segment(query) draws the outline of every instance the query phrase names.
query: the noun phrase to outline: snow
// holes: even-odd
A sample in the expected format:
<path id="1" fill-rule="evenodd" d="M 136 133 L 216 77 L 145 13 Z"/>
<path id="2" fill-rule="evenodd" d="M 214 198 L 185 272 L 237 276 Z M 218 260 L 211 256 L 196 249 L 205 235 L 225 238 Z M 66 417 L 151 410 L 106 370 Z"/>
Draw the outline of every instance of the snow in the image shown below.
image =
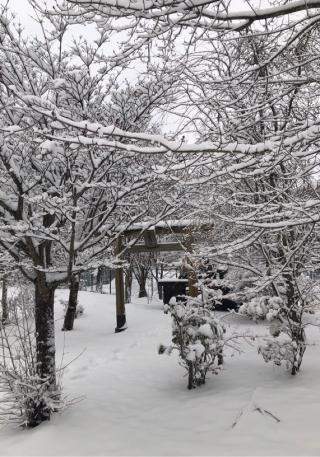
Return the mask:
<path id="1" fill-rule="evenodd" d="M 198 333 L 206 337 L 211 338 L 213 336 L 213 332 L 210 325 L 208 323 L 200 326 L 198 330 Z"/>
<path id="2" fill-rule="evenodd" d="M 52 81 L 52 84 L 53 88 L 57 89 L 65 87 L 67 84 L 65 79 L 61 78 L 56 78 L 56 79 Z M 72 73 L 71 71 L 70 74 Z"/>
<path id="3" fill-rule="evenodd" d="M 178 278 L 170 278 L 164 277 L 163 279 L 159 280 L 159 284 L 170 283 L 187 283 L 188 281 L 188 279 Z"/>
<path id="4" fill-rule="evenodd" d="M 61 152 L 62 148 L 61 147 L 57 142 L 48 140 L 45 140 L 40 144 L 40 148 L 43 149 L 48 150 L 46 151 L 54 153 L 57 152 Z"/>
<path id="5" fill-rule="evenodd" d="M 205 347 L 200 343 L 202 342 L 198 342 L 190 346 L 190 352 L 187 357 L 187 360 L 193 361 L 196 358 L 200 358 L 204 351 L 205 351 Z"/>
<path id="6" fill-rule="evenodd" d="M 115 295 L 80 292 L 80 302 L 84 307 L 84 314 L 76 320 L 75 330 L 67 333 L 61 332 L 62 306 L 59 299 L 66 299 L 66 291 L 58 289 L 56 299 L 58 354 L 64 353 L 64 363 L 73 362 L 66 367 L 63 385 L 70 398 L 84 397 L 80 402 L 33 430 L 20 430 L 4 427 L 0 432 L 0 455 L 40 456 L 111 455 L 153 456 L 158 455 L 319 455 L 320 449 L 318 426 L 320 419 L 320 400 L 318 392 L 318 380 L 320 376 L 319 344 L 320 338 L 318 327 L 308 328 L 309 344 L 300 374 L 293 378 L 283 368 L 265 364 L 257 353 L 258 341 L 254 347 L 242 342 L 243 353 L 226 358 L 226 367 L 220 375 L 209 377 L 205 386 L 188 392 L 183 369 L 178 365 L 176 355 L 157 355 L 158 344 L 170 342 L 171 321 L 168 315 L 163 314 L 159 300 L 135 299 L 127 306 L 128 330 L 115 335 Z M 263 324 L 256 325 L 246 319 L 231 315 L 224 320 L 231 330 L 264 334 L 267 330 Z"/>

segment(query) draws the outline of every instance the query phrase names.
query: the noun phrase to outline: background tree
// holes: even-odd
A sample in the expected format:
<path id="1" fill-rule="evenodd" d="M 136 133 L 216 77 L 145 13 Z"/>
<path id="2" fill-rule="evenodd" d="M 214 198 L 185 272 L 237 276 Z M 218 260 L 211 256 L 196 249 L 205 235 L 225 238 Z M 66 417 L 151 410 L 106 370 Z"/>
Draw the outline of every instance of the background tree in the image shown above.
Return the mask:
<path id="1" fill-rule="evenodd" d="M 317 29 L 303 34 L 287 49 L 287 57 L 281 53 L 266 67 L 264 63 L 266 56 L 277 53 L 282 45 L 266 36 L 241 40 L 216 46 L 214 55 L 209 55 L 206 50 L 193 56 L 198 65 L 191 65 L 186 69 L 185 96 L 189 103 L 189 117 L 185 116 L 186 124 L 191 124 L 198 133 L 201 140 L 208 139 L 214 142 L 221 139 L 238 144 L 242 142 L 265 145 L 270 139 L 281 138 L 277 151 L 271 154 L 262 149 L 253 165 L 247 162 L 247 168 L 238 173 L 235 167 L 233 173 L 223 174 L 223 181 L 214 170 L 215 187 L 220 201 L 212 202 L 214 217 L 222 222 L 215 238 L 217 244 L 224 244 L 225 254 L 229 253 L 229 258 L 216 256 L 215 261 L 231 265 L 235 262 L 230 256 L 238 249 L 247 261 L 238 263 L 244 269 L 250 270 L 255 279 L 256 293 L 271 295 L 281 299 L 277 304 L 282 320 L 282 331 L 278 327 L 277 336 L 284 331 L 290 338 L 290 368 L 293 375 L 300 367 L 305 347 L 305 337 L 302 318 L 308 301 L 299 284 L 301 275 L 309 264 L 308 259 L 312 245 L 314 225 L 318 220 L 316 214 L 319 202 L 317 192 L 313 191 L 312 182 L 319 165 L 317 138 L 309 136 L 302 145 L 286 140 L 295 132 L 299 131 L 302 119 L 312 123 L 317 118 L 319 111 L 318 101 L 314 99 L 306 75 L 317 71 L 306 57 L 311 51 L 315 56 L 319 46 Z M 251 262 L 245 251 L 255 254 Z M 247 251 L 250 244 L 255 247 L 253 251 Z M 278 347 L 277 359 L 282 348 Z M 226 225 L 234 228 L 226 231 Z M 217 251 L 214 246 L 212 252 Z"/>
<path id="2" fill-rule="evenodd" d="M 37 374 L 42 381 L 48 394 L 37 407 L 32 423 L 36 424 L 51 417 L 50 396 L 56 397 L 55 352 L 54 337 L 54 292 L 58 285 L 69 280 L 74 281 L 79 273 L 87 269 L 114 264 L 113 243 L 125 229 L 148 213 L 148 186 L 155 182 L 156 177 L 150 170 L 150 162 L 142 158 L 133 164 L 133 153 L 128 149 L 119 153 L 116 143 L 103 149 L 84 134 L 84 144 L 75 145 L 72 135 L 80 133 L 60 123 L 54 112 L 58 107 L 70 120 L 75 117 L 82 122 L 85 131 L 87 122 L 110 114 L 106 100 L 108 89 L 114 82 L 107 72 L 98 75 L 92 68 L 101 57 L 99 53 L 108 36 L 103 31 L 92 46 L 81 40 L 72 49 L 72 60 L 63 42 L 68 25 L 62 18 L 38 16 L 38 20 L 42 30 L 42 36 L 27 40 L 23 37 L 21 29 L 10 21 L 10 14 L 4 6 L 0 19 L 2 38 L 0 49 L 2 60 L 0 88 L 1 120 L 0 178 L 2 185 L 0 200 L 1 214 L 1 247 L 11 255 L 22 272 L 35 286 L 35 309 L 36 357 Z M 48 122 L 46 116 L 36 111 L 33 105 L 38 100 L 51 109 L 54 119 Z M 157 217 L 161 218 L 174 207 L 166 201 Z M 141 208 L 141 202 L 145 195 L 146 204 Z M 152 108 L 150 103 L 145 110 Z"/>
<path id="3" fill-rule="evenodd" d="M 147 289 L 146 291 L 147 280 L 150 275 L 150 272 L 152 267 L 153 259 L 151 253 L 147 254 L 137 254 L 133 256 L 131 260 L 133 267 L 133 273 L 136 280 L 139 286 L 139 292 L 138 296 L 139 298 L 148 296 Z"/>

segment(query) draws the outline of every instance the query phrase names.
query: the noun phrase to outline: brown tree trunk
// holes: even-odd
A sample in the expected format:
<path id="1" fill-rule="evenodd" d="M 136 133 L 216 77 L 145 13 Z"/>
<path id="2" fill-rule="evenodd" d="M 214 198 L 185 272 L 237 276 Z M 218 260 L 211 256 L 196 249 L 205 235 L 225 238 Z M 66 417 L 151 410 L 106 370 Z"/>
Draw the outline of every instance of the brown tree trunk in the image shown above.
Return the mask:
<path id="1" fill-rule="evenodd" d="M 102 266 L 99 266 L 98 268 L 96 280 L 96 290 L 97 292 L 102 293 L 103 291 L 103 273 L 104 271 Z"/>
<path id="2" fill-rule="evenodd" d="M 117 268 L 115 271 L 115 276 L 116 298 L 116 319 L 117 325 L 115 329 L 115 333 L 120 333 L 127 329 L 126 317 L 125 300 L 124 275 L 123 268 Z M 115 253 L 120 260 L 122 251 L 123 249 L 122 238 L 121 236 L 117 238 L 115 248 Z"/>
<path id="3" fill-rule="evenodd" d="M 291 374 L 296 375 L 300 368 L 306 347 L 306 337 L 302 321 L 302 310 L 297 309 L 297 303 L 299 298 L 295 289 L 295 285 L 294 278 L 292 273 L 288 273 L 283 275 L 285 279 L 286 283 L 287 306 L 289 310 L 288 314 L 288 318 L 291 323 L 290 327 L 291 331 L 291 340 L 295 343 L 295 347 L 294 360 L 292 361 Z"/>
<path id="4" fill-rule="evenodd" d="M 138 283 L 139 287 L 139 292 L 138 296 L 139 298 L 148 296 L 146 289 L 147 277 L 148 279 L 149 272 L 151 268 L 151 258 L 150 256 L 148 257 L 144 257 L 136 259 L 133 266 L 133 273 Z"/>
<path id="5" fill-rule="evenodd" d="M 194 388 L 194 368 L 192 362 L 189 361 L 188 364 L 188 389 L 190 390 Z"/>
<path id="6" fill-rule="evenodd" d="M 153 297 L 154 291 L 154 284 L 153 279 L 152 268 L 150 271 L 150 281 L 151 293 L 151 297 Z"/>
<path id="7" fill-rule="evenodd" d="M 195 268 L 190 259 L 190 256 L 186 256 L 186 261 L 188 265 L 187 273 L 188 281 L 188 296 L 193 297 L 197 297 L 199 292 L 198 293 L 197 278 Z M 194 238 L 191 232 L 190 232 L 187 237 L 185 242 L 188 252 L 191 253 L 193 252 L 193 248 Z"/>
<path id="8" fill-rule="evenodd" d="M 54 299 L 55 287 L 49 287 L 46 282 L 45 273 L 38 272 L 35 284 L 35 315 L 36 349 L 36 361 L 37 365 L 36 370 L 40 382 L 45 385 L 44 393 L 48 399 L 51 396 L 56 398 L 57 394 L 56 378 L 55 359 L 55 344 L 54 321 Z M 50 419 L 51 409 L 46 398 L 43 396 L 35 400 L 30 406 L 29 426 L 34 427 L 45 421 Z"/>
<path id="9" fill-rule="evenodd" d="M 140 286 L 139 293 L 138 297 L 140 298 L 145 297 L 147 297 L 146 285 L 145 283 L 143 284 L 138 285 Z"/>
<path id="10" fill-rule="evenodd" d="M 159 268 L 157 265 L 156 270 L 156 278 L 158 290 L 158 295 L 160 300 L 164 299 L 163 298 L 163 287 L 158 284 L 159 278 Z M 160 279 L 163 279 L 163 264 L 161 264 L 160 269 Z"/>
<path id="11" fill-rule="evenodd" d="M 130 303 L 131 301 L 131 294 L 132 288 L 133 274 L 131 266 L 125 270 L 125 303 Z"/>
<path id="12" fill-rule="evenodd" d="M 2 325 L 4 325 L 7 323 L 8 319 L 8 289 L 7 278 L 3 278 L 2 281 L 2 315 L 1 317 Z"/>
<path id="13" fill-rule="evenodd" d="M 78 275 L 72 275 L 70 283 L 69 295 L 68 306 L 66 312 L 62 329 L 64 331 L 69 331 L 73 329 L 74 324 L 74 320 L 76 316 L 76 310 L 78 302 L 78 298 L 79 286 L 80 283 Z"/>
<path id="14" fill-rule="evenodd" d="M 147 297 L 146 285 L 147 281 L 148 269 L 144 268 L 141 268 L 139 273 L 140 274 L 136 276 L 137 281 L 139 285 L 139 293 L 138 298 Z"/>

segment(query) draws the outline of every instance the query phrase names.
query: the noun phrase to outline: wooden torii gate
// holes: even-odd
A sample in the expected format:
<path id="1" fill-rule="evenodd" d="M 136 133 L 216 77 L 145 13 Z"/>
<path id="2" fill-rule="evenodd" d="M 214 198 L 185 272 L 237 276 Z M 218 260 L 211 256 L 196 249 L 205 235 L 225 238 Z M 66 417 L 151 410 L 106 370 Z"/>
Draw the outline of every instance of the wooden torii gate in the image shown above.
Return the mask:
<path id="1" fill-rule="evenodd" d="M 115 253 L 119 255 L 124 252 L 134 253 L 153 252 L 166 252 L 179 251 L 192 252 L 192 245 L 194 241 L 192 230 L 192 226 L 190 222 L 167 221 L 158 223 L 150 227 L 144 228 L 145 224 L 135 224 L 129 229 L 124 232 L 123 236 L 137 237 L 133 245 L 124 245 L 121 237 L 117 238 Z M 124 276 L 122 268 L 118 268 L 115 273 L 116 299 L 116 321 L 117 325 L 114 332 L 118 333 L 127 329 L 124 287 Z M 185 239 L 181 242 L 174 242 L 158 243 L 157 235 L 167 235 L 169 234 L 185 234 Z M 191 268 L 188 272 L 188 281 L 189 295 L 195 297 L 198 293 L 198 288 L 195 286 L 196 280 L 195 274 Z M 211 223 L 200 224 L 196 224 L 197 229 L 206 230 L 214 224 Z M 136 243 L 142 236 L 145 243 Z"/>

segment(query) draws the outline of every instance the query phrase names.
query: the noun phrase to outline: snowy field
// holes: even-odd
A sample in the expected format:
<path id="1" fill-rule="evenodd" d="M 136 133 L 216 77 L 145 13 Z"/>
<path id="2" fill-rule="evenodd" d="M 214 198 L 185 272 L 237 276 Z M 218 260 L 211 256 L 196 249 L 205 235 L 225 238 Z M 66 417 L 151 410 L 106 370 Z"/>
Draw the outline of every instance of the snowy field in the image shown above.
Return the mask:
<path id="1" fill-rule="evenodd" d="M 85 308 L 85 314 L 77 320 L 75 331 L 65 334 L 61 330 L 62 308 L 58 299 L 66 296 L 66 291 L 57 290 L 57 337 L 60 354 L 64 348 L 64 363 L 76 358 L 65 370 L 64 389 L 71 397 L 84 397 L 80 402 L 33 430 L 20 430 L 4 427 L 0 432 L 0 455 L 42 456 L 53 455 L 130 455 L 134 456 L 175 455 L 320 455 L 320 406 L 319 383 L 320 376 L 319 331 L 315 326 L 309 329 L 309 344 L 300 375 L 292 377 L 282 368 L 277 368 L 263 362 L 256 352 L 256 346 L 243 346 L 245 352 L 226 359 L 225 370 L 218 376 L 210 376 L 206 385 L 193 391 L 187 391 L 183 368 L 178 366 L 175 353 L 171 357 L 157 355 L 158 344 L 170 342 L 170 317 L 163 314 L 160 302 L 141 299 L 127 306 L 128 331 L 115 335 L 115 296 L 80 292 L 80 302 Z M 234 316 L 227 318 L 232 328 L 237 327 L 244 332 L 265 332 L 265 328 Z M 259 408 L 272 414 L 260 414 Z"/>

